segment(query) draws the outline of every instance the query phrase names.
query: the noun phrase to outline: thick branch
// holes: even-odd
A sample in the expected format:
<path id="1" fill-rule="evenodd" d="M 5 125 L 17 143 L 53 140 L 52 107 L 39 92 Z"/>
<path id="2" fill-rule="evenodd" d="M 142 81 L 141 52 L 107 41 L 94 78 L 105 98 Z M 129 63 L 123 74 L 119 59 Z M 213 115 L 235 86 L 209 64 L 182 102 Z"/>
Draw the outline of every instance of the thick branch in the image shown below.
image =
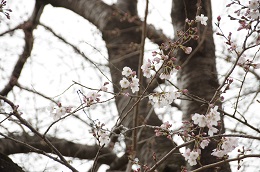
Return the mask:
<path id="1" fill-rule="evenodd" d="M 72 142 L 64 139 L 60 139 L 53 137 L 47 137 L 48 139 L 54 147 L 58 149 L 61 154 L 65 156 L 77 158 L 82 159 L 90 159 L 88 160 L 94 159 L 99 148 L 100 147 L 96 145 L 92 146 L 75 143 Z M 29 153 L 33 151 L 33 150 L 28 148 L 26 145 L 20 144 L 8 139 L 0 139 L 0 152 L 7 155 L 21 153 Z M 27 134 L 17 136 L 13 136 L 11 137 L 15 139 L 28 144 L 29 145 L 43 151 L 47 153 L 53 153 L 53 151 L 40 137 L 36 136 L 31 136 Z M 98 162 L 104 164 L 108 164 L 108 165 L 114 161 L 115 158 L 116 160 L 116 155 L 109 150 L 111 149 L 105 147 L 105 148 L 101 149 L 99 159 L 98 157 Z"/>
<path id="2" fill-rule="evenodd" d="M 123 17 L 125 13 L 121 10 L 123 8 L 121 7 L 125 4 L 123 1 L 119 1 L 118 5 L 121 9 L 119 11 L 114 5 L 110 6 L 104 3 L 103 1 L 99 0 L 83 0 L 79 1 L 63 0 L 37 0 L 45 3 L 49 3 L 54 6 L 57 7 L 62 7 L 70 10 L 83 17 L 93 24 L 102 32 L 110 32 L 116 28 L 107 28 L 108 25 L 111 25 L 111 23 L 107 24 L 113 20 L 120 21 Z M 170 39 L 164 34 L 163 34 L 162 30 L 158 30 L 152 25 L 148 25 L 147 28 L 147 37 L 153 42 L 159 45 L 161 45 L 161 43 L 165 42 Z M 134 25 L 136 26 L 132 28 L 137 32 L 141 32 L 141 28 L 143 24 L 143 23 L 139 18 L 135 18 L 135 20 L 133 21 L 127 21 L 129 20 L 124 21 L 127 25 L 131 25 L 136 24 Z M 131 4 L 126 9 L 126 11 L 130 11 L 131 14 L 135 14 L 136 10 L 134 5 L 132 8 Z M 136 1 L 132 2 L 132 3 L 136 3 Z"/>

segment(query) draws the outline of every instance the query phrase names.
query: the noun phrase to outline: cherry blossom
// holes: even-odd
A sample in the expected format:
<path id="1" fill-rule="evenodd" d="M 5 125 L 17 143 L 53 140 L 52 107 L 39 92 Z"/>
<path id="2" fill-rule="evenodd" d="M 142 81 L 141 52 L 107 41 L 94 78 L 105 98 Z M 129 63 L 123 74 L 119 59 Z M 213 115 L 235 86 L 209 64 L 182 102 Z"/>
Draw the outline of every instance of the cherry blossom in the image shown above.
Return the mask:
<path id="1" fill-rule="evenodd" d="M 123 75 L 127 77 L 131 75 L 133 71 L 132 72 L 131 68 L 127 67 L 124 67 L 122 72 L 122 76 Z"/>
<path id="2" fill-rule="evenodd" d="M 131 89 L 134 94 L 136 91 L 139 91 L 139 80 L 140 79 L 136 78 L 136 76 L 132 78 L 132 82 L 130 84 Z"/>
<path id="3" fill-rule="evenodd" d="M 200 146 L 203 150 L 207 145 L 208 147 L 209 141 L 209 140 L 205 139 L 201 141 Z"/>
<path id="4" fill-rule="evenodd" d="M 108 145 L 110 140 L 109 135 L 109 133 L 105 131 L 101 130 L 100 129 L 97 133 L 98 137 L 98 139 L 100 146 L 104 144 L 107 145 Z"/>
<path id="5" fill-rule="evenodd" d="M 192 152 L 188 147 L 183 155 L 186 161 L 188 161 L 188 163 L 192 166 L 193 166 L 197 164 L 197 161 L 196 161 L 199 156 L 199 152 L 194 150 Z"/>
<path id="6" fill-rule="evenodd" d="M 208 129 L 208 134 L 209 136 L 213 136 L 215 132 L 216 134 L 218 131 L 218 129 L 210 125 L 207 125 Z"/>
<path id="7" fill-rule="evenodd" d="M 165 106 L 170 105 L 173 101 L 181 96 L 181 93 L 178 91 L 173 91 L 172 89 L 170 90 L 168 91 L 170 92 L 154 93 L 149 95 L 149 99 L 151 100 L 154 105 L 154 107 L 161 108 Z"/>
<path id="8" fill-rule="evenodd" d="M 100 98 L 99 98 L 101 95 L 94 91 L 89 91 L 91 92 L 88 92 L 86 96 L 84 96 L 83 100 L 86 105 L 89 106 L 93 105 L 95 102 L 99 102 L 100 100 Z M 94 106 L 91 107 L 94 108 Z"/>
<path id="9" fill-rule="evenodd" d="M 94 124 L 92 129 L 93 135 L 96 139 L 99 145 L 101 146 L 105 144 L 106 145 L 108 145 L 110 139 L 109 136 L 109 132 L 108 134 L 107 130 L 104 129 L 105 124 L 104 123 L 100 123 L 98 120 L 98 122 Z"/>
<path id="10" fill-rule="evenodd" d="M 102 91 L 107 92 L 108 88 L 105 86 L 109 84 L 109 82 L 105 82 L 101 88 L 99 89 Z"/>
<path id="11" fill-rule="evenodd" d="M 218 122 L 220 119 L 220 114 L 221 113 L 217 112 L 218 106 L 213 107 L 215 108 L 211 108 L 209 114 L 206 115 L 207 121 L 208 124 L 212 126 L 215 125 L 213 126 L 217 126 Z"/>
<path id="12" fill-rule="evenodd" d="M 155 135 L 158 136 L 163 136 L 161 135 L 167 136 L 167 138 L 171 139 L 171 133 L 170 129 L 172 125 L 173 124 L 168 123 L 170 122 L 168 121 L 164 123 L 159 127 L 154 130 L 155 131 Z"/>
<path id="13" fill-rule="evenodd" d="M 226 152 L 222 150 L 213 149 L 213 152 L 210 154 L 219 158 L 222 158 L 225 154 L 226 156 Z"/>
<path id="14" fill-rule="evenodd" d="M 97 98 L 101 96 L 101 95 L 94 91 L 90 91 L 86 96 L 86 97 L 88 100 L 89 101 L 93 101 L 98 100 L 96 101 L 100 100 Z"/>
<path id="15" fill-rule="evenodd" d="M 190 54 L 192 51 L 192 47 L 186 47 L 185 46 L 184 51 L 186 54 Z"/>
<path id="16" fill-rule="evenodd" d="M 127 78 L 125 77 L 121 78 L 123 79 L 119 81 L 121 82 L 119 82 L 121 87 L 125 89 L 130 87 L 133 93 L 136 93 L 134 92 L 139 91 L 139 80 L 136 76 L 136 72 L 131 70 L 129 67 L 124 67 L 122 73 L 122 75 L 127 76 Z"/>
<path id="17" fill-rule="evenodd" d="M 206 117 L 203 115 L 197 114 L 199 113 L 195 113 L 192 117 L 192 119 L 194 122 L 194 124 L 196 124 L 201 127 L 205 127 L 207 124 Z"/>
<path id="18" fill-rule="evenodd" d="M 102 86 L 100 90 L 106 92 L 108 89 L 106 86 Z"/>
<path id="19" fill-rule="evenodd" d="M 249 3 L 248 7 L 253 10 L 257 10 L 259 6 L 259 0 L 250 0 Z"/>
<path id="20" fill-rule="evenodd" d="M 250 10 L 249 13 L 250 18 L 252 18 L 254 20 L 258 19 L 260 16 L 259 10 Z"/>
<path id="21" fill-rule="evenodd" d="M 220 113 L 217 111 L 218 107 L 218 106 L 213 107 L 215 108 L 211 108 L 209 113 L 205 115 L 203 115 L 196 113 L 192 116 L 193 123 L 199 126 L 200 127 L 207 127 L 208 129 L 208 134 L 209 136 L 213 136 L 213 134 L 218 132 L 218 129 L 212 126 L 217 126 L 220 119 Z"/>
<path id="22" fill-rule="evenodd" d="M 196 20 L 197 22 L 201 22 L 202 25 L 207 25 L 207 23 L 208 17 L 206 16 L 204 16 L 204 14 L 199 15 L 201 16 L 196 16 Z"/>
<path id="23" fill-rule="evenodd" d="M 152 64 L 150 60 L 146 62 L 141 66 L 141 68 L 143 72 L 143 76 L 147 78 L 150 78 L 152 75 L 151 71 L 153 70 L 151 68 Z"/>
<path id="24" fill-rule="evenodd" d="M 221 147 L 218 146 L 216 150 L 215 148 L 212 153 L 211 154 L 211 155 L 221 158 L 225 155 L 234 150 L 238 145 L 238 139 L 233 137 L 230 137 L 226 138 L 222 138 L 220 141 Z"/>
<path id="25" fill-rule="evenodd" d="M 120 86 L 123 88 L 128 88 L 130 84 L 130 82 L 124 77 L 120 82 Z"/>
<path id="26" fill-rule="evenodd" d="M 169 80 L 171 76 L 170 72 L 169 74 L 163 73 L 161 73 L 159 77 L 162 79 L 166 79 Z"/>
<path id="27" fill-rule="evenodd" d="M 53 115 L 54 120 L 58 120 L 60 118 L 64 115 L 66 114 L 66 108 L 64 107 L 57 107 L 55 108 L 54 108 L 52 113 Z"/>
<path id="28" fill-rule="evenodd" d="M 52 107 L 51 109 L 51 113 L 53 116 L 54 120 L 58 120 L 59 119 L 64 115 L 67 113 L 70 113 L 72 108 L 73 107 L 65 107 L 60 104 L 62 103 L 59 103 L 58 106 Z"/>
<path id="29" fill-rule="evenodd" d="M 134 172 L 136 172 L 140 171 L 141 167 L 139 164 L 139 159 L 137 158 L 135 158 L 133 162 L 132 169 Z"/>

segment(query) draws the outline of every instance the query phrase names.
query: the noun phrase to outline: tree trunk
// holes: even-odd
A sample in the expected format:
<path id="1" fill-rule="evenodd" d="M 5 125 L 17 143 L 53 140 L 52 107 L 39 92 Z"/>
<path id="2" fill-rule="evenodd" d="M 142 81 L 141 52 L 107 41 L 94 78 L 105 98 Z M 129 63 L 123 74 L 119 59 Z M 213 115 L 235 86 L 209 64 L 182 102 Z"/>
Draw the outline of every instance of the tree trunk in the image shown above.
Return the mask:
<path id="1" fill-rule="evenodd" d="M 181 89 L 188 89 L 190 94 L 195 95 L 208 101 L 210 101 L 219 85 L 217 75 L 215 56 L 215 47 L 213 39 L 212 20 L 211 4 L 210 0 L 202 1 L 200 13 L 208 17 L 207 26 L 204 26 L 198 23 L 199 36 L 199 40 L 193 40 L 187 43 L 187 46 L 191 46 L 194 52 L 195 50 L 195 54 L 189 59 L 189 55 L 182 53 L 184 52 L 180 50 L 178 59 L 180 64 L 187 63 L 183 67 L 178 74 L 178 84 Z M 185 19 L 195 19 L 196 14 L 197 10 L 197 0 L 172 0 L 172 11 L 171 15 L 175 33 L 179 30 L 183 30 L 185 26 Z M 209 104 L 203 104 L 193 101 L 183 100 L 181 104 L 181 109 L 183 113 L 183 121 L 191 121 L 191 117 L 193 113 L 205 114 Z M 202 151 L 201 159 L 200 162 L 204 165 L 212 163 L 217 161 L 216 158 L 211 155 L 213 149 L 216 148 L 216 143 L 211 144 Z M 225 172 L 231 171 L 230 170 L 228 163 L 222 165 L 220 171 Z M 198 166 L 191 167 L 187 164 L 189 171 L 198 167 Z M 206 169 L 205 172 L 209 172 L 214 171 L 214 169 Z M 222 120 L 222 128 L 221 132 L 224 132 L 223 118 Z M 217 104 L 220 108 L 221 104 L 222 103 L 218 102 Z"/>

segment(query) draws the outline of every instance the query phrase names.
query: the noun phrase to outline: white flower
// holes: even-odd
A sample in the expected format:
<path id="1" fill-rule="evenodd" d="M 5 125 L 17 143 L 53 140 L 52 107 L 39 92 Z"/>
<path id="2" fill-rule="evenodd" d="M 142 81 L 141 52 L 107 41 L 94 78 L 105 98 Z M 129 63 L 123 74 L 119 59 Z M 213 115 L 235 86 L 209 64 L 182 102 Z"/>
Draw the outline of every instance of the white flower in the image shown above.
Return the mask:
<path id="1" fill-rule="evenodd" d="M 143 76 L 147 78 L 151 78 L 152 76 L 151 70 L 149 69 L 145 69 L 147 70 L 143 70 Z"/>
<path id="2" fill-rule="evenodd" d="M 171 76 L 170 74 L 162 73 L 161 73 L 159 77 L 162 79 L 164 79 L 169 80 Z"/>
<path id="3" fill-rule="evenodd" d="M 152 70 L 151 68 L 152 64 L 150 60 L 148 60 L 148 61 L 144 63 L 141 67 L 141 68 L 143 72 L 143 76 L 147 78 L 150 78 L 152 76 L 152 72 L 151 74 Z"/>
<path id="4" fill-rule="evenodd" d="M 234 150 L 238 145 L 238 139 L 233 137 L 227 137 L 229 138 L 224 138 L 225 141 L 223 142 L 221 148 L 222 146 L 222 149 L 226 150 L 224 151 L 230 152 Z"/>
<path id="5" fill-rule="evenodd" d="M 218 122 L 220 119 L 220 113 L 217 111 L 218 107 L 219 106 L 215 106 L 215 107 L 210 109 L 210 113 L 206 115 L 208 125 L 214 126 L 212 125 L 217 126 Z"/>
<path id="6" fill-rule="evenodd" d="M 181 93 L 177 91 L 178 92 L 171 90 L 169 92 L 157 93 L 156 93 L 149 95 L 149 99 L 153 102 L 155 107 L 160 108 L 164 107 L 165 106 L 169 105 L 176 99 L 181 96 Z"/>
<path id="7" fill-rule="evenodd" d="M 128 88 L 130 84 L 130 82 L 124 77 L 120 82 L 121 87 L 124 88 Z"/>
<path id="8" fill-rule="evenodd" d="M 154 63 L 154 67 L 155 71 L 158 71 L 161 67 L 164 61 L 165 60 L 159 60 L 159 62 L 155 64 Z"/>
<path id="9" fill-rule="evenodd" d="M 198 152 L 193 151 L 191 152 L 190 153 L 190 157 L 189 155 L 188 163 L 192 166 L 196 165 L 197 163 L 196 159 L 198 158 L 199 154 Z"/>
<path id="10" fill-rule="evenodd" d="M 196 124 L 200 127 L 205 127 L 207 125 L 206 121 L 207 123 L 206 118 L 204 115 L 201 115 L 196 113 L 192 116 L 192 120 L 194 121 L 194 124 Z"/>
<path id="11" fill-rule="evenodd" d="M 135 93 L 137 91 L 139 91 L 139 79 L 135 77 L 134 78 L 133 76 L 132 81 L 130 84 L 132 92 Z"/>
<path id="12" fill-rule="evenodd" d="M 123 75 L 127 77 L 132 74 L 132 72 L 131 68 L 127 67 L 124 67 L 122 72 L 122 76 Z"/>
<path id="13" fill-rule="evenodd" d="M 139 87 L 137 86 L 131 86 L 131 89 L 134 94 L 136 92 L 139 91 Z"/>
<path id="14" fill-rule="evenodd" d="M 101 88 L 101 92 L 102 91 L 106 92 L 108 89 L 106 86 L 102 86 Z"/>
<path id="15" fill-rule="evenodd" d="M 187 148 L 184 154 L 183 155 L 186 161 L 188 161 L 190 154 L 191 151 L 190 148 Z"/>
<path id="16" fill-rule="evenodd" d="M 97 133 L 99 141 L 100 146 L 104 145 L 102 144 L 108 145 L 110 138 L 109 139 L 109 134 L 106 132 L 101 130 L 100 129 Z"/>
<path id="17" fill-rule="evenodd" d="M 54 120 L 58 120 L 59 119 L 64 115 L 65 115 L 67 111 L 66 108 L 61 106 L 62 107 L 54 107 L 52 112 Z"/>
<path id="18" fill-rule="evenodd" d="M 259 0 L 250 0 L 249 2 L 249 6 L 248 7 L 253 10 L 257 10 L 257 9 L 259 6 Z"/>
<path id="19" fill-rule="evenodd" d="M 172 126 L 169 122 L 168 120 L 167 122 L 163 123 L 160 127 L 161 129 L 166 130 L 167 130 Z"/>
<path id="20" fill-rule="evenodd" d="M 205 139 L 206 140 L 202 140 L 200 144 L 200 146 L 203 150 L 207 145 L 208 147 L 209 141 L 210 140 Z"/>
<path id="21" fill-rule="evenodd" d="M 206 16 L 203 15 L 205 14 L 201 14 L 201 16 L 196 16 L 196 20 L 197 22 L 201 22 L 202 25 L 207 25 L 207 23 L 208 17 Z"/>
<path id="22" fill-rule="evenodd" d="M 93 101 L 97 99 L 97 98 L 101 96 L 97 93 L 98 92 L 90 91 L 86 96 L 87 99 L 88 97 L 89 101 Z"/>
<path id="23" fill-rule="evenodd" d="M 133 162 L 132 169 L 133 171 L 137 171 L 140 170 L 141 166 L 139 164 L 139 159 L 137 158 L 135 158 Z"/>
<path id="24" fill-rule="evenodd" d="M 222 150 L 218 150 L 214 149 L 212 153 L 210 154 L 219 158 L 222 158 L 226 153 L 226 152 Z"/>
<path id="25" fill-rule="evenodd" d="M 193 150 L 192 152 L 188 147 L 183 155 L 186 161 L 188 161 L 188 163 L 192 166 L 197 164 L 197 161 L 196 161 L 199 156 L 199 153 L 200 149 L 199 149 L 196 151 Z"/>
<path id="26" fill-rule="evenodd" d="M 222 140 L 221 150 L 214 149 L 212 153 L 211 154 L 211 155 L 216 156 L 220 158 L 232 151 L 238 146 L 238 139 L 233 137 L 227 137 L 229 138 L 224 138 L 220 139 Z"/>
<path id="27" fill-rule="evenodd" d="M 176 99 L 180 97 L 181 95 L 181 93 L 177 91 L 170 90 L 169 92 L 165 93 L 165 96 L 169 103 L 170 104 Z"/>
<path id="28" fill-rule="evenodd" d="M 249 16 L 254 20 L 258 19 L 260 16 L 260 14 L 258 10 L 250 10 L 249 12 Z"/>
<path id="29" fill-rule="evenodd" d="M 209 136 L 213 136 L 213 134 L 218 132 L 218 129 L 213 127 L 213 126 L 208 125 L 207 127 L 209 128 L 208 133 Z"/>
<path id="30" fill-rule="evenodd" d="M 192 47 L 185 47 L 184 51 L 186 54 L 190 54 L 192 51 Z"/>

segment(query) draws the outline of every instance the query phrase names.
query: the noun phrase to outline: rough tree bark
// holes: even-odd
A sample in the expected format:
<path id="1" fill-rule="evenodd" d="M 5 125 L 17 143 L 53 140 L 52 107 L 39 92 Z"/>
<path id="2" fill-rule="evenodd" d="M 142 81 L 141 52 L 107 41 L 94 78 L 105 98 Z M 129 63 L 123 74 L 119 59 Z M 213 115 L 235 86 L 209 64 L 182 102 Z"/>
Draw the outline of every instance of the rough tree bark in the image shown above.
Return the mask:
<path id="1" fill-rule="evenodd" d="M 92 23 L 101 31 L 108 51 L 109 59 L 109 65 L 115 92 L 119 92 L 119 82 L 122 77 L 120 72 L 124 66 L 128 66 L 138 72 L 138 65 L 142 32 L 141 31 L 142 21 L 137 16 L 137 0 L 120 0 L 114 5 L 110 6 L 99 0 L 35 0 L 41 3 L 50 4 L 56 7 L 62 7 L 70 10 L 76 13 Z M 206 36 L 202 46 L 181 71 L 179 75 L 179 84 L 180 88 L 187 88 L 191 93 L 209 100 L 218 86 L 218 82 L 216 74 L 214 48 L 212 33 L 211 18 L 210 18 L 205 36 L 202 32 L 201 39 Z M 165 137 L 154 137 L 154 130 L 149 128 L 145 128 L 138 131 L 138 139 L 137 156 L 141 162 L 150 166 L 155 163 L 152 157 L 154 152 L 159 160 L 162 157 L 174 147 L 174 143 Z M 197 1 L 193 0 L 173 0 L 172 17 L 175 30 L 183 28 L 185 17 L 194 18 L 196 9 L 195 6 Z M 162 122 L 151 108 L 147 99 L 140 101 L 138 117 L 139 124 L 147 124 L 159 126 Z M 185 165 L 184 158 L 177 151 L 158 167 L 158 171 L 165 171 L 177 172 L 181 171 L 181 166 Z M 182 102 L 183 120 L 190 120 L 190 114 L 195 112 L 199 113 L 203 113 L 206 107 L 194 102 Z M 124 96 L 116 97 L 116 103 L 120 117 L 122 118 L 135 102 Z M 164 41 L 166 41 L 166 37 L 159 31 L 155 30 L 153 26 L 149 25 L 148 30 L 147 37 L 151 40 L 159 45 Z M 210 17 L 211 13 L 210 1 L 207 0 L 203 2 L 203 13 Z M 211 150 L 207 150 L 203 153 L 202 164 L 207 164 L 216 161 L 207 156 Z M 132 127 L 133 111 L 121 122 L 127 127 Z M 128 161 L 124 161 L 125 163 L 113 166 L 118 168 L 113 170 L 124 169 Z M 187 57 L 180 53 L 180 63 L 184 62 Z M 131 149 L 131 140 L 126 140 L 128 152 Z M 122 19 L 126 16 L 130 18 L 136 16 L 135 20 Z M 191 42 L 191 45 L 195 48 L 199 42 Z M 229 171 L 229 167 L 224 166 L 222 171 Z M 144 80 L 143 87 L 147 84 Z M 183 11 L 186 11 L 187 17 Z M 103 163 L 100 159 L 99 163 Z"/>

